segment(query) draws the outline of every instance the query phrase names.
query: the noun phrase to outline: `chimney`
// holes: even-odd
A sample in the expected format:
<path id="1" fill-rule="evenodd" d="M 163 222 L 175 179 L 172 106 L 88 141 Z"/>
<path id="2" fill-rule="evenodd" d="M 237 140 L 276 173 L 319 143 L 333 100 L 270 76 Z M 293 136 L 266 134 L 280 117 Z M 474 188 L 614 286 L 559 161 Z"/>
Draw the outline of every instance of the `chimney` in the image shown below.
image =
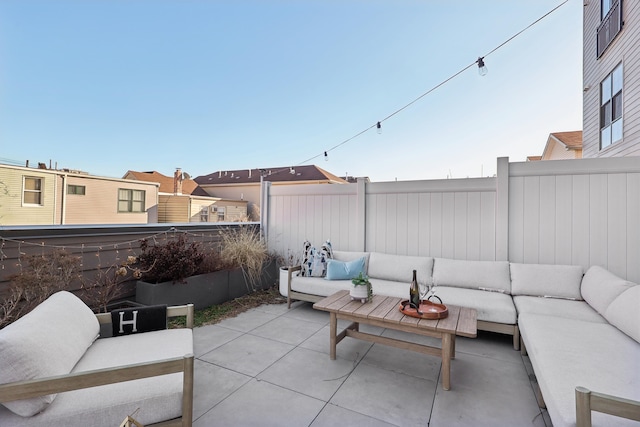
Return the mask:
<path id="1" fill-rule="evenodd" d="M 174 193 L 175 195 L 182 194 L 182 188 L 183 176 L 181 168 L 176 168 L 176 170 L 174 174 Z"/>

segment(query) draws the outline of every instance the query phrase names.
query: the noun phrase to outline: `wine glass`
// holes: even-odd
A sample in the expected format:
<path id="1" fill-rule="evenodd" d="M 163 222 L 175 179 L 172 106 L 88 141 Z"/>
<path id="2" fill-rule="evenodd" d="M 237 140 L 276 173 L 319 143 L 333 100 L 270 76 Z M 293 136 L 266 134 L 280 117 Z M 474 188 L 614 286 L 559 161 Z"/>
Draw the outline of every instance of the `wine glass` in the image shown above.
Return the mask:
<path id="1" fill-rule="evenodd" d="M 429 295 L 432 293 L 433 285 L 434 285 L 432 276 L 431 277 L 426 279 L 428 280 L 424 283 L 419 283 L 420 296 L 421 300 L 427 300 Z"/>

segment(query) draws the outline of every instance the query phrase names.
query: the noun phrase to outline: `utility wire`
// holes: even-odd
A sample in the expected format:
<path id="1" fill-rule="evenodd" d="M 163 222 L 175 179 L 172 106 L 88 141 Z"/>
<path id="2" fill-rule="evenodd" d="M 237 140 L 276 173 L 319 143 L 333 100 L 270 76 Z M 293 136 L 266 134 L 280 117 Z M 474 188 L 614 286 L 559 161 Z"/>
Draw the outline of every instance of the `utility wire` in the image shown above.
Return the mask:
<path id="1" fill-rule="evenodd" d="M 302 165 L 323 156 L 355 139 L 363 134 L 376 127 L 401 112 L 444 85 L 479 62 L 476 60 L 420 95 L 408 103 L 396 110 L 379 121 L 326 150 L 297 164 L 296 166 Z M 527 26 L 478 59 L 482 59 L 492 54 L 535 25 L 553 13 L 570 0 L 564 0 L 564 1 Z M 271 173 L 276 174 L 290 169 L 286 168 Z"/>

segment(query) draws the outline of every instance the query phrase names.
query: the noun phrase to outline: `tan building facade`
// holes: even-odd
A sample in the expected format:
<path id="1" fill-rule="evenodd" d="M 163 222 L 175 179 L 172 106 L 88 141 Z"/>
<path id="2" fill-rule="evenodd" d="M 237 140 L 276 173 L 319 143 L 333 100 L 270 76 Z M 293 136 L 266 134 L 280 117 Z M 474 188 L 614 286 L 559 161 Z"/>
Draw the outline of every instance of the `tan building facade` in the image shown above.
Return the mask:
<path id="1" fill-rule="evenodd" d="M 123 178 L 158 183 L 160 187 L 158 209 L 158 223 L 228 222 L 246 221 L 247 217 L 247 201 L 230 199 L 222 197 L 211 197 L 193 180 L 181 171 L 181 169 L 177 169 L 172 177 L 164 175 L 156 171 L 146 172 L 128 171 Z"/>
<path id="2" fill-rule="evenodd" d="M 640 2 L 633 0 L 593 0 L 584 2 L 583 17 L 583 82 L 584 86 L 583 107 L 583 157 L 640 156 L 640 48 Z"/>
<path id="3" fill-rule="evenodd" d="M 158 185 L 121 179 L 94 176 L 61 170 L 41 169 L 4 165 L 0 165 L 0 225 L 45 225 L 68 224 L 144 224 L 157 222 Z"/>

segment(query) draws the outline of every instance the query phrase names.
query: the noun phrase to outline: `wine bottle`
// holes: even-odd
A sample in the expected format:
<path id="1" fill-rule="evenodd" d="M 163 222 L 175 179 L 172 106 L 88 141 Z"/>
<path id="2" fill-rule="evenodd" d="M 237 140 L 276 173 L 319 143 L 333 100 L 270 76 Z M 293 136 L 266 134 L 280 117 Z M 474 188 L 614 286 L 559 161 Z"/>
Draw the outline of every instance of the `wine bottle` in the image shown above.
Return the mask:
<path id="1" fill-rule="evenodd" d="M 420 304 L 420 295 L 419 288 L 416 275 L 416 270 L 413 270 L 413 277 L 410 288 L 410 302 L 411 306 L 419 310 Z"/>

